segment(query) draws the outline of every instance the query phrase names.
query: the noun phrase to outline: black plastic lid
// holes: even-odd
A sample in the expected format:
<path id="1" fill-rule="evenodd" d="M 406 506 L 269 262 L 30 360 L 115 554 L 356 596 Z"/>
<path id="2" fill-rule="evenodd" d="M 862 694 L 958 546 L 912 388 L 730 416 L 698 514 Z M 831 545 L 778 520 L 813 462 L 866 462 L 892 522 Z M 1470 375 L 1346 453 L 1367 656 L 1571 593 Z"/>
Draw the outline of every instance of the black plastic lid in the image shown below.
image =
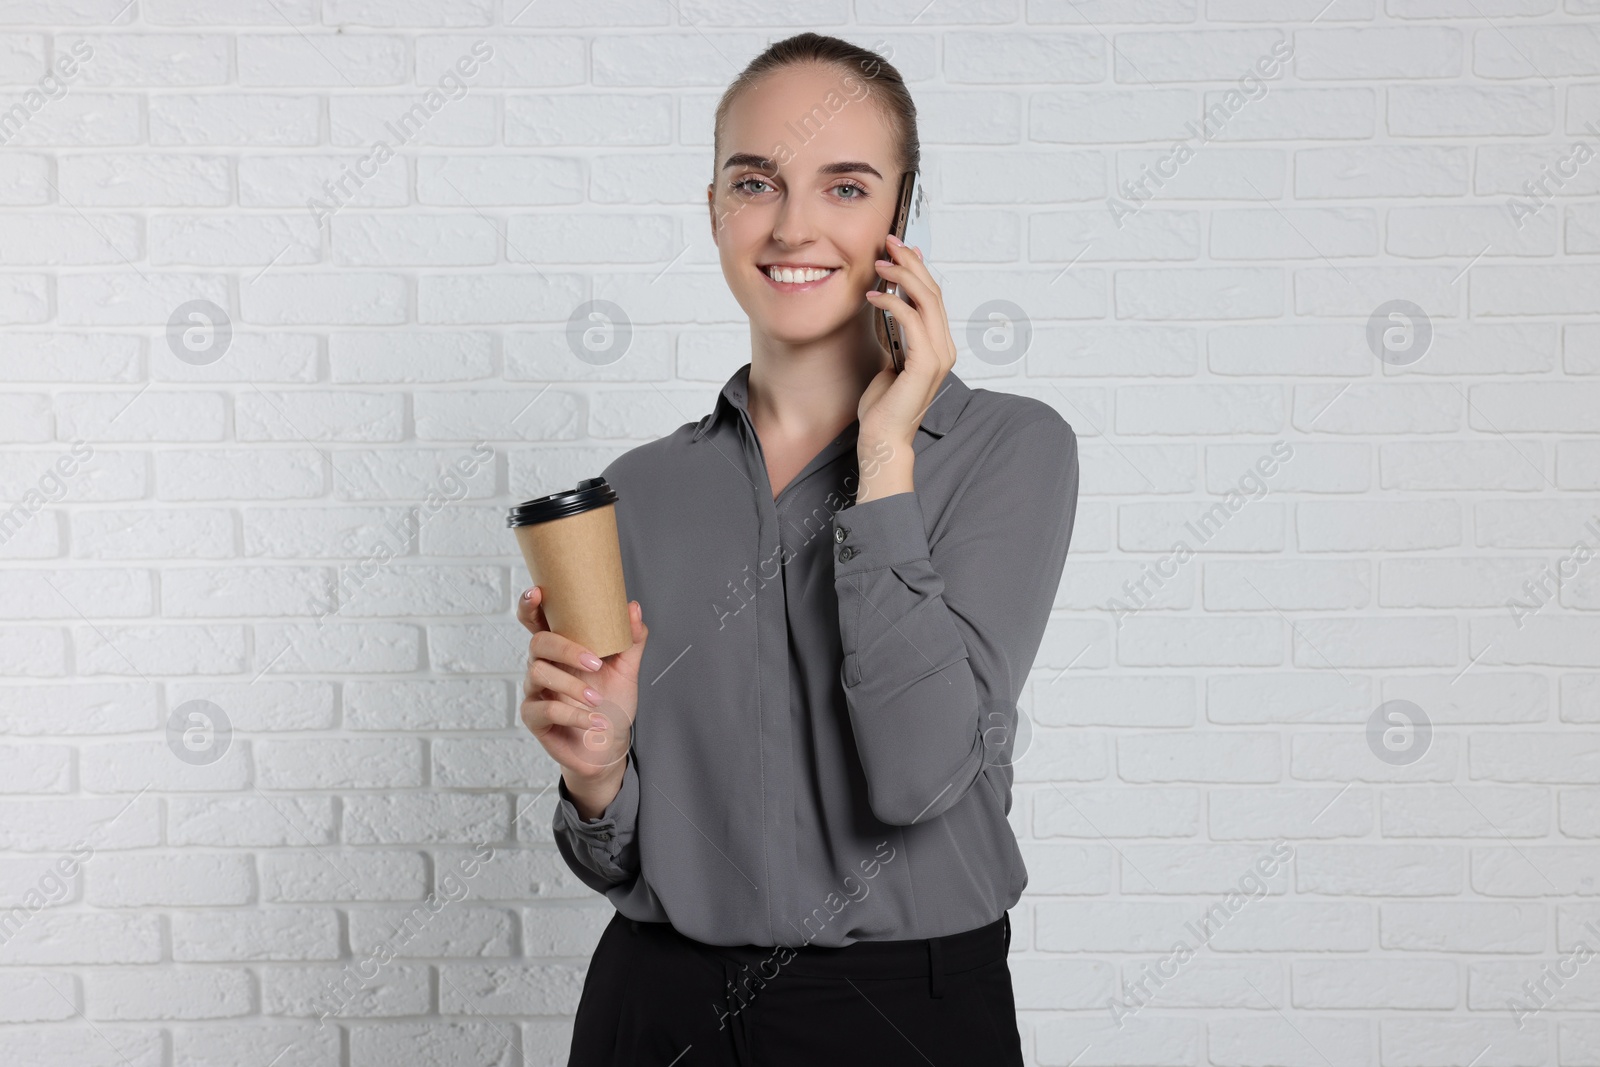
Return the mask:
<path id="1" fill-rule="evenodd" d="M 529 526 L 578 514 L 616 502 L 618 498 L 616 491 L 607 483 L 604 477 L 594 477 L 579 482 L 577 488 L 534 499 L 513 507 L 508 514 L 506 525 L 510 527 Z"/>

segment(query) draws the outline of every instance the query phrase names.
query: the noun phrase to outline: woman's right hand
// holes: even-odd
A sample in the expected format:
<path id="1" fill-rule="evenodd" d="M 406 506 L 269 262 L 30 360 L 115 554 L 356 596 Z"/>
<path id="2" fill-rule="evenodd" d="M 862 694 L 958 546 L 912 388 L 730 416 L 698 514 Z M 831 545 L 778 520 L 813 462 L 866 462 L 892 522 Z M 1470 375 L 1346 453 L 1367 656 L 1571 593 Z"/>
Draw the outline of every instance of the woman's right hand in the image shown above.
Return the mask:
<path id="1" fill-rule="evenodd" d="M 648 634 L 638 601 L 629 602 L 633 642 L 630 648 L 599 660 L 587 649 L 550 629 L 542 608 L 542 588 L 535 586 L 518 599 L 517 619 L 532 633 L 519 717 L 557 763 L 582 818 L 596 818 L 620 791 L 632 737 L 632 725 L 637 711 L 639 664 Z M 587 699 L 586 692 L 599 697 L 598 706 Z"/>

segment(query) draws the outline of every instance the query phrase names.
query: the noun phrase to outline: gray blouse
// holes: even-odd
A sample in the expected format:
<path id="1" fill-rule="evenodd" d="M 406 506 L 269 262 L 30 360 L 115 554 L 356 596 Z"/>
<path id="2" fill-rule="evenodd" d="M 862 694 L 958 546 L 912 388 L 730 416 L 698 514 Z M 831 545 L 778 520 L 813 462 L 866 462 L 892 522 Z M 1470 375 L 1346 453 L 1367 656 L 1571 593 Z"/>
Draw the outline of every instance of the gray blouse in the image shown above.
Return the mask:
<path id="1" fill-rule="evenodd" d="M 641 662 L 638 713 L 621 792 L 596 820 L 581 819 L 563 782 L 552 822 L 556 844 L 573 872 L 631 919 L 666 922 L 702 943 L 838 947 L 862 940 L 921 939 L 967 931 L 996 920 L 1018 901 L 1028 876 L 1009 821 L 1017 700 L 1036 656 L 1061 576 L 1074 521 L 1079 475 L 1075 433 L 1054 408 L 1034 398 L 970 388 L 951 370 L 915 434 L 914 490 L 855 504 L 857 421 L 820 451 L 775 499 L 747 406 L 748 362 L 727 381 L 711 414 L 617 458 L 602 473 L 618 493 L 617 514 L 627 592 L 640 602 L 651 631 Z"/>

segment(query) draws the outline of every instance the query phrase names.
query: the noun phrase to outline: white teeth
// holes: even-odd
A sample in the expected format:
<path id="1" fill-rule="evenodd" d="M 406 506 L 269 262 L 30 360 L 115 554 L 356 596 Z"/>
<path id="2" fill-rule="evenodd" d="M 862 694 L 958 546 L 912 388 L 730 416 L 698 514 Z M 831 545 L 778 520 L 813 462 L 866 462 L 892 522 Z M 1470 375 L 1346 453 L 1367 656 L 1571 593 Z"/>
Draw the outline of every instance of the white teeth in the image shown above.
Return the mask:
<path id="1" fill-rule="evenodd" d="M 765 271 L 774 281 L 789 283 L 800 283 L 818 280 L 827 276 L 834 272 L 831 268 L 826 270 L 809 268 L 796 269 L 769 267 Z"/>

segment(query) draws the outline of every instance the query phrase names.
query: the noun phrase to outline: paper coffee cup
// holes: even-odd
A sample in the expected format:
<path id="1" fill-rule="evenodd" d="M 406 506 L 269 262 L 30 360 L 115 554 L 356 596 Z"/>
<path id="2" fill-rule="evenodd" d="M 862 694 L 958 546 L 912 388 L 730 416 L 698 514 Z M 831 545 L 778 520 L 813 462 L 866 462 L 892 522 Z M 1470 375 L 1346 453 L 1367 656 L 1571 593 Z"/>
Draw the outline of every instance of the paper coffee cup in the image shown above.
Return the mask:
<path id="1" fill-rule="evenodd" d="M 576 488 L 525 502 L 511 509 L 506 523 L 514 532 L 534 583 L 543 589 L 542 608 L 550 628 L 603 658 L 628 649 L 633 645 L 631 620 L 625 584 L 616 517 L 617 494 L 602 476 L 581 481 Z"/>

